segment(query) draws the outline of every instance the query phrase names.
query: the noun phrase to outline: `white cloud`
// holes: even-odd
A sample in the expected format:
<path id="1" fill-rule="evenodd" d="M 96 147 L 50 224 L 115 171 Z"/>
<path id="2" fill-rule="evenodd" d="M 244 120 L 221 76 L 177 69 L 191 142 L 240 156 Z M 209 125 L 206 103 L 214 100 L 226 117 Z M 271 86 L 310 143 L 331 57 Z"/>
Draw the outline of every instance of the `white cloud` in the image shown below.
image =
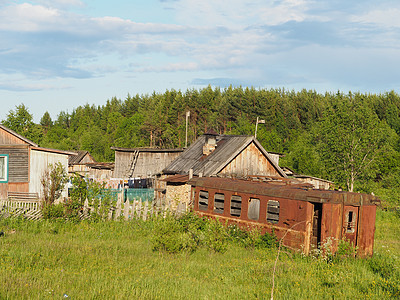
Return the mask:
<path id="1" fill-rule="evenodd" d="M 57 19 L 60 15 L 60 12 L 56 9 L 43 7 L 43 6 L 34 5 L 27 3 L 16 5 L 11 5 L 6 7 L 0 11 L 0 30 L 19 31 L 36 31 L 41 29 L 44 25 L 48 26 L 55 23 Z"/>
<path id="2" fill-rule="evenodd" d="M 396 8 L 387 8 L 389 9 L 377 10 L 372 10 L 364 14 L 360 15 L 356 15 L 351 18 L 355 22 L 359 22 L 367 24 L 373 24 L 387 28 L 400 27 L 400 9 Z"/>

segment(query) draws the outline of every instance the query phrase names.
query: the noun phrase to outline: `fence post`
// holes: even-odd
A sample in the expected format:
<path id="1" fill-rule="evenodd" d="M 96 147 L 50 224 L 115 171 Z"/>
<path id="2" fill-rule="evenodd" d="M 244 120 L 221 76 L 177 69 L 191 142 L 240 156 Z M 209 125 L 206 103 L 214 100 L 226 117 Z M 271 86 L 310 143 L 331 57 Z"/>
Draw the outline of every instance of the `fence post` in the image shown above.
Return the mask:
<path id="1" fill-rule="evenodd" d="M 124 206 L 123 215 L 124 213 L 124 218 L 127 222 L 129 219 L 130 204 L 129 199 L 126 199 Z"/>
<path id="2" fill-rule="evenodd" d="M 121 197 L 121 194 L 118 194 L 118 198 L 116 206 L 116 210 L 114 216 L 114 220 L 116 220 L 120 217 L 121 213 L 121 208 L 123 200 L 123 194 Z"/>
<path id="3" fill-rule="evenodd" d="M 148 201 L 145 201 L 144 209 L 143 214 L 143 220 L 145 221 L 147 220 L 148 208 Z"/>
<path id="4" fill-rule="evenodd" d="M 139 219 L 141 218 L 142 206 L 142 202 L 140 198 L 139 199 L 137 207 L 136 205 L 137 218 Z"/>

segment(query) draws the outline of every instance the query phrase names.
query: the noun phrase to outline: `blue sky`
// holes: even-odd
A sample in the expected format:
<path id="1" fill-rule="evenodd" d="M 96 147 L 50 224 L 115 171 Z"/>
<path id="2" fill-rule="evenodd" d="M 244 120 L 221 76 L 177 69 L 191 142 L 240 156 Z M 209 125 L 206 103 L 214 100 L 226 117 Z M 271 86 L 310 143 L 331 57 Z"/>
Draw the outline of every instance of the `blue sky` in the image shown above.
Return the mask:
<path id="1" fill-rule="evenodd" d="M 192 88 L 199 89 L 209 84 L 222 87 L 232 85 L 252 86 L 258 88 L 312 89 L 322 93 L 329 91 L 380 93 L 392 90 L 399 92 L 400 64 L 400 2 L 392 0 L 373 1 L 335 0 L 288 0 L 284 1 L 252 0 L 113 0 L 52 0 L 18 1 L 0 0 L 0 88 L 1 120 L 17 105 L 25 103 L 37 123 L 47 110 L 54 120 L 60 111 L 70 112 L 80 105 L 88 104 L 102 105 L 113 96 L 123 99 L 128 95 L 143 94 L 174 89 L 185 91 Z"/>

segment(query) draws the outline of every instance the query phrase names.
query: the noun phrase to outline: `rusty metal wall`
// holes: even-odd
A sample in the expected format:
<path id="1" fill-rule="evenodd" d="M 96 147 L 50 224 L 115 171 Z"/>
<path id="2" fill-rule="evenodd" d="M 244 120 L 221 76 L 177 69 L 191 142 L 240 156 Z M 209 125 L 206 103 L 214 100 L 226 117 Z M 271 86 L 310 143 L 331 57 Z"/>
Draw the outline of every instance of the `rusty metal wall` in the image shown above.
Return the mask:
<path id="1" fill-rule="evenodd" d="M 207 212 L 199 209 L 199 205 L 198 196 L 200 191 L 205 190 L 200 187 L 195 187 L 195 195 L 194 210 L 201 215 L 213 218 L 217 217 L 224 224 L 227 220 L 229 224 L 236 224 L 240 227 L 245 229 L 249 227 L 259 227 L 262 233 L 269 232 L 273 232 L 280 239 L 286 234 L 283 244 L 289 248 L 300 249 L 304 249 L 308 253 L 310 234 L 309 225 L 311 222 L 311 215 L 312 207 L 311 203 L 275 197 L 271 197 L 240 193 L 242 200 L 241 217 L 234 217 L 230 215 L 230 199 L 232 195 L 238 195 L 238 193 L 217 189 L 207 189 L 209 197 Z M 267 204 L 268 200 L 272 200 L 279 201 L 280 205 L 279 220 L 277 224 L 267 223 Z M 258 221 L 249 219 L 248 215 L 250 198 L 255 198 L 260 199 L 260 210 Z M 214 213 L 214 197 L 215 193 L 222 193 L 225 195 L 224 210 L 222 214 Z"/>
<path id="2" fill-rule="evenodd" d="M 375 227 L 376 205 L 376 197 L 364 194 L 298 189 L 291 187 L 269 185 L 271 190 L 267 188 L 268 184 L 241 181 L 224 178 L 199 178 L 191 181 L 192 187 L 192 199 L 194 199 L 194 210 L 203 216 L 214 218 L 218 217 L 221 222 L 230 224 L 234 223 L 243 228 L 257 226 L 264 232 L 274 232 L 279 239 L 285 235 L 283 244 L 289 248 L 300 249 L 307 254 L 313 249 L 312 244 L 316 244 L 312 226 L 316 207 L 320 210 L 320 220 L 317 240 L 322 244 L 328 243 L 333 253 L 337 251 L 339 240 L 347 239 L 359 248 L 359 256 L 370 256 L 373 252 L 373 242 Z M 269 200 L 279 201 L 279 221 L 274 224 L 267 222 L 267 204 Z M 240 195 L 242 199 L 241 213 L 240 217 L 230 215 L 230 200 L 233 195 Z M 249 207 L 249 201 L 252 198 L 260 199 L 259 219 L 255 220 L 248 217 Z M 199 205 L 199 197 L 200 191 L 208 192 L 208 205 L 203 211 Z M 214 197 L 216 193 L 225 195 L 222 213 L 221 202 L 216 201 L 219 209 L 214 209 L 215 205 Z M 349 211 L 352 215 L 349 225 Z"/>
<path id="3" fill-rule="evenodd" d="M 374 236 L 375 230 L 376 210 L 376 206 L 362 206 L 359 211 L 358 234 L 357 247 L 358 245 L 358 255 L 362 257 L 373 256 Z"/>

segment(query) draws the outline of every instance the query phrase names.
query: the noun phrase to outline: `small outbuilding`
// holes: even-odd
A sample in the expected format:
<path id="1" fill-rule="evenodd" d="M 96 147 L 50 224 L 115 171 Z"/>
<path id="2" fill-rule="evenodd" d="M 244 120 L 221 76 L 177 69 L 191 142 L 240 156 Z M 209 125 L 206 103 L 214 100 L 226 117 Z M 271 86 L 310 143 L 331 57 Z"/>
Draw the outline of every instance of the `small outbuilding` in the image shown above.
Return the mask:
<path id="1" fill-rule="evenodd" d="M 152 178 L 161 173 L 163 169 L 167 166 L 183 152 L 183 149 L 168 149 L 146 148 L 128 148 L 112 147 L 115 152 L 115 165 L 113 178 L 117 179 L 126 180 L 137 178 Z"/>

